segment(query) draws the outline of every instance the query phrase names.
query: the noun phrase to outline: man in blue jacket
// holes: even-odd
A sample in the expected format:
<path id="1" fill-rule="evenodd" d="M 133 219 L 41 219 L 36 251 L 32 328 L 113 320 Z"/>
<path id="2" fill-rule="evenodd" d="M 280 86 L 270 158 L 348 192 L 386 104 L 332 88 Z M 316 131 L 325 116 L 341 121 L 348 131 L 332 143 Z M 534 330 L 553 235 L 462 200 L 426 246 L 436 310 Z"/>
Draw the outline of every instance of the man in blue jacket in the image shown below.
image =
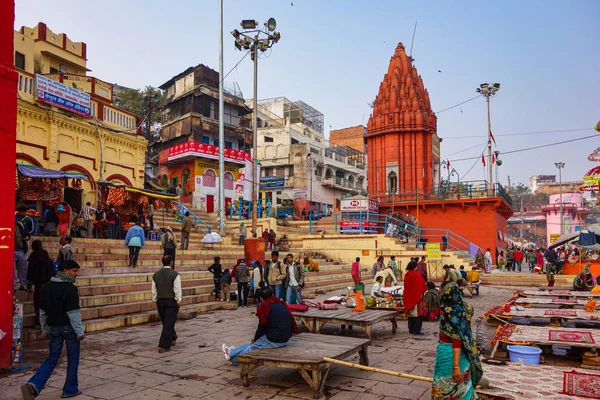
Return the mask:
<path id="1" fill-rule="evenodd" d="M 64 342 L 67 348 L 67 374 L 61 397 L 66 398 L 74 397 L 80 394 L 78 383 L 78 369 L 80 354 L 80 343 L 84 338 L 84 331 L 80 311 L 78 290 L 74 283 L 80 267 L 76 261 L 68 260 L 61 263 L 57 274 L 44 286 L 40 306 L 40 321 L 42 333 L 49 338 L 49 356 L 29 381 L 21 387 L 23 399 L 32 400 L 40 394 L 54 370 L 59 360 Z"/>
<path id="2" fill-rule="evenodd" d="M 257 308 L 257 315 L 259 319 L 259 324 L 255 333 L 254 339 L 249 343 L 237 348 L 231 348 L 224 344 L 221 346 L 226 360 L 231 361 L 231 365 L 240 365 L 237 361 L 237 356 L 251 352 L 258 349 L 271 348 L 277 348 L 286 346 L 293 333 L 298 333 L 300 332 L 292 315 L 286 304 L 279 300 L 268 287 L 263 287 L 258 291 L 262 302 Z"/>

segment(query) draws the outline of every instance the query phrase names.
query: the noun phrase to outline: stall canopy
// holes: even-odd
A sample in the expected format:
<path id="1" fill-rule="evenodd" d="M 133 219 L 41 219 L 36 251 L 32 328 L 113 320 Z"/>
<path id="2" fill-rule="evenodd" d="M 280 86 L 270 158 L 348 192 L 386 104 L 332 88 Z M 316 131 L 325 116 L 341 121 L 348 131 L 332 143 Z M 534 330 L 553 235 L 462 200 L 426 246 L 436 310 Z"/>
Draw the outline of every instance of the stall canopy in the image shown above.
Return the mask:
<path id="1" fill-rule="evenodd" d="M 549 246 L 551 248 L 555 248 L 568 243 L 572 243 L 576 244 L 581 247 L 586 248 L 597 251 L 600 251 L 600 227 L 594 226 L 595 227 L 590 226 L 588 229 L 578 232 L 573 233 L 565 234 L 559 237 L 554 243 Z"/>
<path id="2" fill-rule="evenodd" d="M 20 174 L 33 178 L 51 178 L 55 179 L 59 178 L 78 179 L 88 179 L 86 175 L 53 170 L 37 167 L 17 164 L 17 167 Z"/>

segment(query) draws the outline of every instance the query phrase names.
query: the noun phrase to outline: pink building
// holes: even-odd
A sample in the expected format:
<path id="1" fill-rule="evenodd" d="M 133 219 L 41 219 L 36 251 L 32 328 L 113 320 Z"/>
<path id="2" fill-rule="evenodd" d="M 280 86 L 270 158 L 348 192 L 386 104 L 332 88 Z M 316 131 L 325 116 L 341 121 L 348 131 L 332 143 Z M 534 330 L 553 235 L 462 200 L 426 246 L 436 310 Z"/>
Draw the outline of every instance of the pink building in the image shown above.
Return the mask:
<path id="1" fill-rule="evenodd" d="M 563 224 L 564 226 L 562 234 L 574 233 L 580 230 L 580 221 L 584 219 L 590 211 L 585 207 L 582 193 L 562 193 L 563 207 Z M 551 244 L 551 238 L 561 234 L 560 201 L 560 194 L 554 194 L 549 196 L 549 205 L 543 206 L 542 210 L 546 216 L 547 228 L 547 243 Z"/>

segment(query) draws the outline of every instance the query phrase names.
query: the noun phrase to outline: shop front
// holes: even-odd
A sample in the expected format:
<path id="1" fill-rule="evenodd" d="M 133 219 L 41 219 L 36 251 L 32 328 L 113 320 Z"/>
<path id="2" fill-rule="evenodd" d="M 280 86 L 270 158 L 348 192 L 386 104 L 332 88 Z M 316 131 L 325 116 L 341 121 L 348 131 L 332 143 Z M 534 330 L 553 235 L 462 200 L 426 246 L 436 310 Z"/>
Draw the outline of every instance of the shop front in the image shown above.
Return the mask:
<path id="1" fill-rule="evenodd" d="M 220 179 L 224 179 L 225 206 L 226 211 L 233 201 L 243 195 L 244 175 L 241 171 L 245 166 L 246 162 L 251 160 L 250 153 L 227 148 L 224 150 L 225 166 L 223 173 L 219 170 L 218 156 L 219 148 L 196 142 L 186 142 L 163 151 L 159 157 L 160 166 L 158 180 L 166 187 L 177 187 L 181 184 L 182 196 L 182 202 L 189 204 L 194 208 L 210 213 L 218 212 Z"/>

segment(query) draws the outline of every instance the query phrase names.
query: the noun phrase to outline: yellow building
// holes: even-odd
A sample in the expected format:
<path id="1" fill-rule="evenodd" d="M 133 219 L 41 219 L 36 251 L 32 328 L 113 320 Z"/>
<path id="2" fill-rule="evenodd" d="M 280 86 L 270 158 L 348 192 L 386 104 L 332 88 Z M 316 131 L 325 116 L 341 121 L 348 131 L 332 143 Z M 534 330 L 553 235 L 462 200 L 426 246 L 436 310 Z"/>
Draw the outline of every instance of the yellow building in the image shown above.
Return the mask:
<path id="1" fill-rule="evenodd" d="M 86 43 L 72 42 L 65 33 L 57 34 L 48 29 L 45 24 L 40 23 L 34 28 L 23 27 L 14 33 L 15 51 L 15 65 L 19 74 L 18 89 L 17 144 L 17 162 L 67 172 L 79 172 L 88 176 L 88 180 L 83 182 L 82 201 L 95 201 L 97 180 L 116 182 L 143 188 L 145 154 L 147 142 L 140 133 L 140 117 L 113 106 L 113 85 L 87 75 Z M 49 103 L 40 90 L 40 82 L 60 82 L 68 87 L 69 93 L 87 99 L 86 113 L 77 113 L 66 107 Z M 36 74 L 44 75 L 36 80 Z M 68 89 L 59 84 L 59 89 Z"/>

